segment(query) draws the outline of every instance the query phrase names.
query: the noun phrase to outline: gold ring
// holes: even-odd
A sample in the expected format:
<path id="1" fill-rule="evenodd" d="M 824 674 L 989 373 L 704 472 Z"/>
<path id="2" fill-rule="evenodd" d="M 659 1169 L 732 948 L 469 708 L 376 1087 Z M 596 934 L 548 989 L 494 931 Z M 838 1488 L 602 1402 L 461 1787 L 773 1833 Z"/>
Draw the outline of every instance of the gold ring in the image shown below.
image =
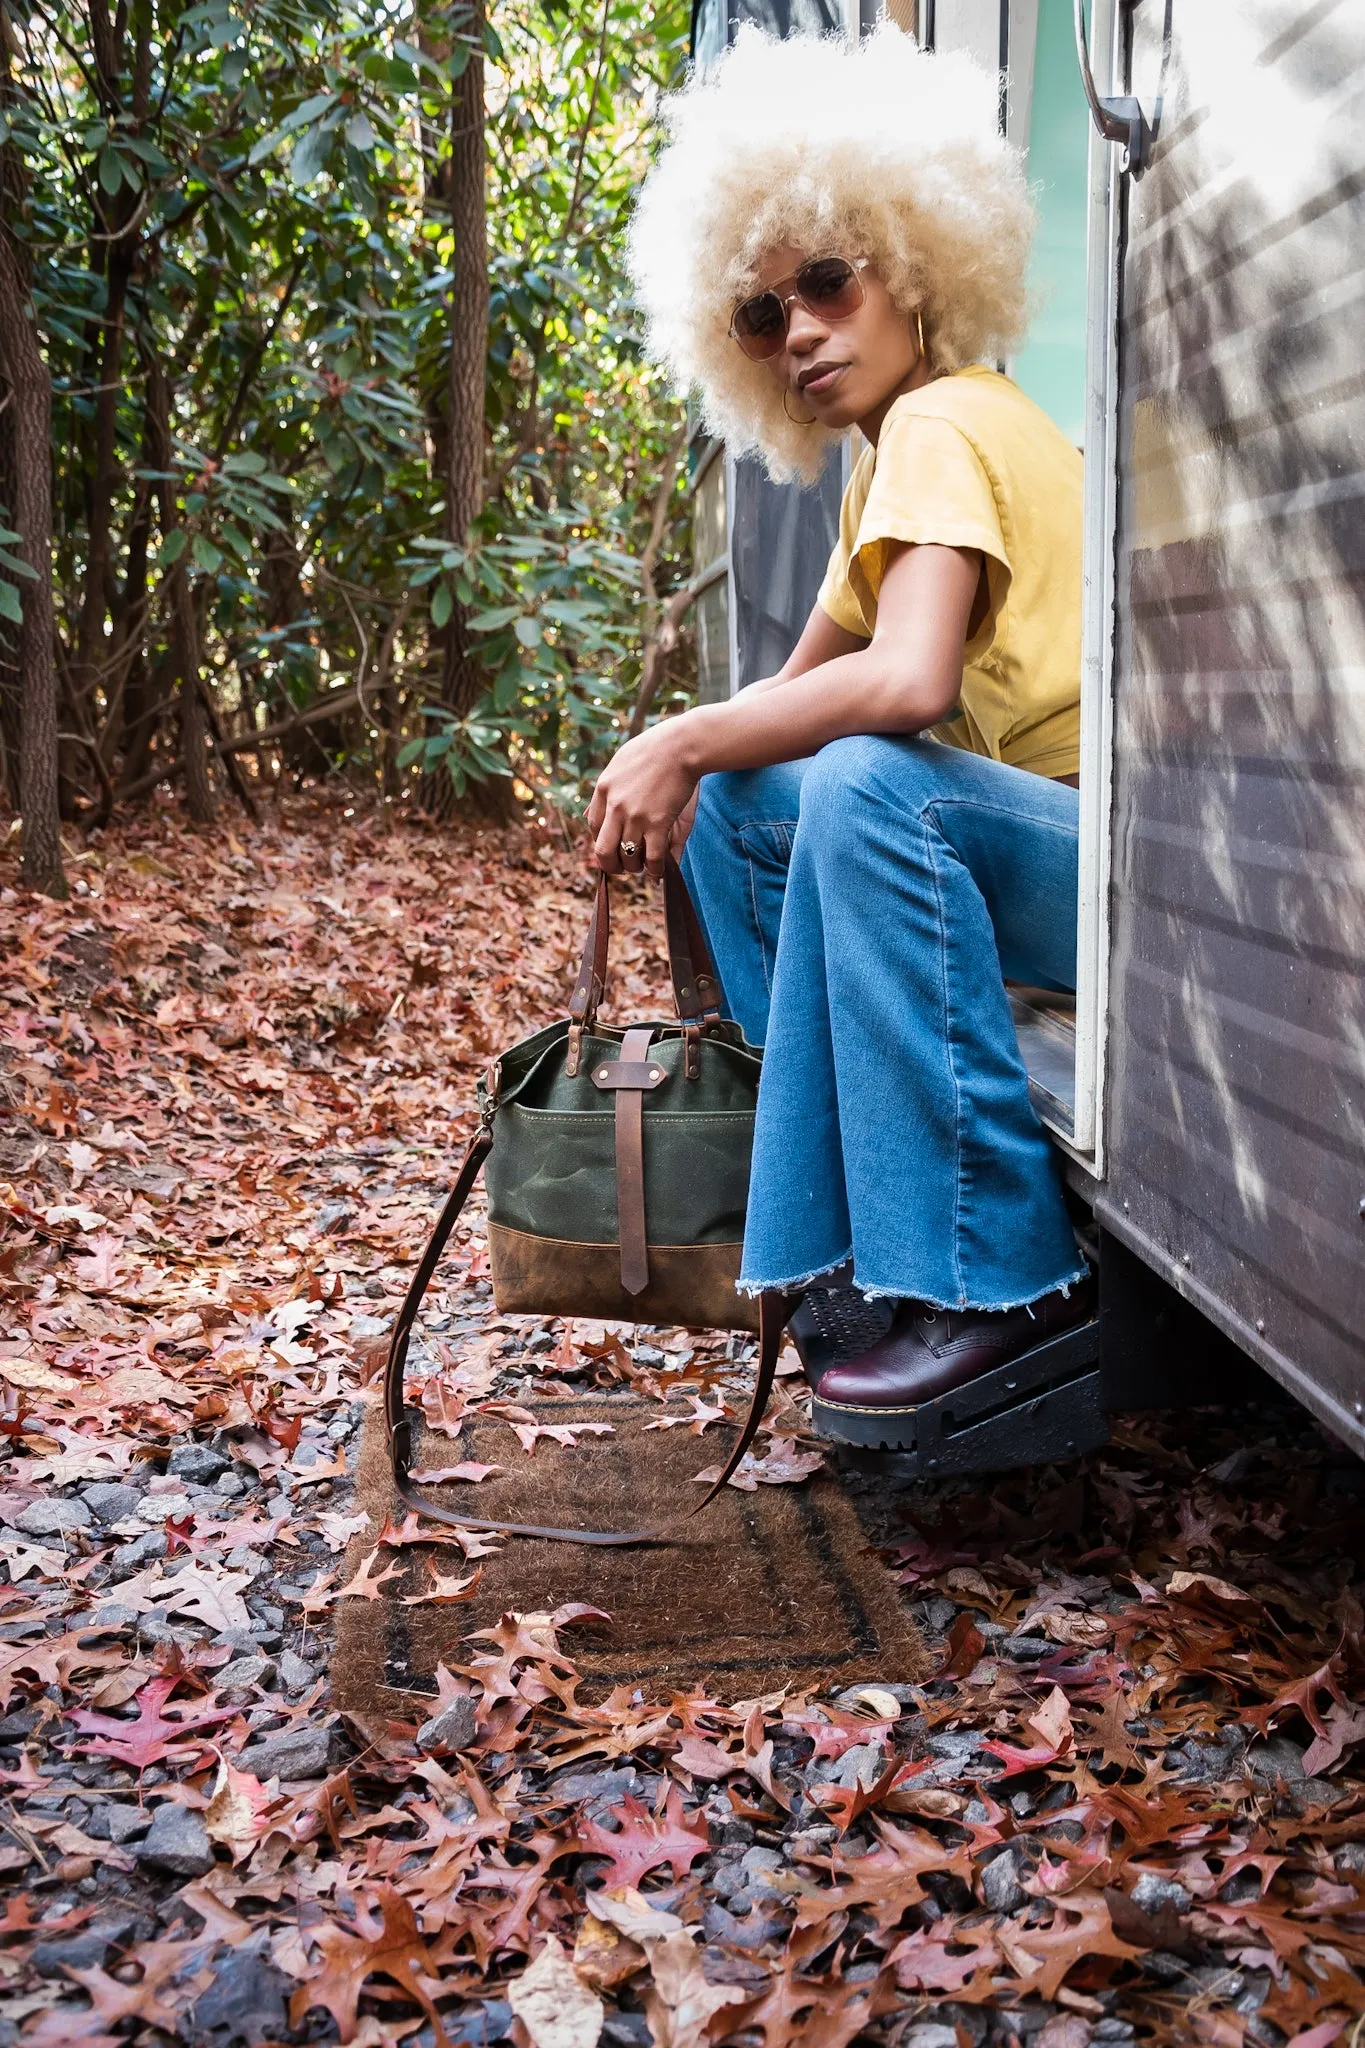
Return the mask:
<path id="1" fill-rule="evenodd" d="M 638 846 L 636 842 L 631 840 L 621 842 L 620 847 L 620 852 L 629 857 L 633 857 L 638 852 Z"/>

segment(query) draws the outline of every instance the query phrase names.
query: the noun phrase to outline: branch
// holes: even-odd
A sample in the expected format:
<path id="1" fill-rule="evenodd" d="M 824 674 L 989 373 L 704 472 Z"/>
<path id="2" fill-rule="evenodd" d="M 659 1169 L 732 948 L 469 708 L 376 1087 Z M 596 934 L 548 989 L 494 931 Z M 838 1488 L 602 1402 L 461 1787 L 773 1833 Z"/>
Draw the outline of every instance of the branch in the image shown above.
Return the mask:
<path id="1" fill-rule="evenodd" d="M 628 728 L 629 737 L 641 732 L 658 688 L 664 660 L 677 642 L 680 621 L 695 592 L 690 581 L 670 598 L 661 619 L 656 623 L 657 605 L 655 570 L 678 472 L 687 441 L 688 430 L 685 418 L 672 444 L 654 500 L 649 534 L 641 560 L 641 578 L 646 608 L 647 636 L 644 650 L 641 683 Z"/>
<path id="2" fill-rule="evenodd" d="M 666 657 L 677 645 L 681 621 L 698 593 L 694 582 L 689 582 L 673 593 L 665 605 L 658 629 L 646 645 L 639 691 L 627 730 L 630 738 L 642 732 L 660 682 Z"/>
<path id="3" fill-rule="evenodd" d="M 224 765 L 230 785 L 244 811 L 254 824 L 259 822 L 259 812 L 240 767 L 233 758 L 224 758 L 226 752 L 222 729 L 208 686 L 201 672 L 195 677 L 195 684 L 200 696 L 213 740 L 215 756 L 224 759 Z"/>
<path id="4" fill-rule="evenodd" d="M 306 253 L 300 253 L 295 258 L 271 318 L 256 345 L 248 353 L 231 407 L 214 449 L 214 459 L 221 463 L 236 434 L 248 395 L 273 341 L 302 276 L 307 260 Z"/>
<path id="5" fill-rule="evenodd" d="M 680 463 L 687 443 L 688 425 L 684 418 L 671 447 L 653 506 L 650 530 L 641 561 L 641 578 L 647 603 L 652 606 L 656 600 L 654 572 Z"/>
<path id="6" fill-rule="evenodd" d="M 581 192 L 583 170 L 589 136 L 595 115 L 597 99 L 605 58 L 611 6 L 611 0 L 604 0 L 596 63 L 586 116 L 579 140 L 572 191 L 562 235 L 563 241 L 567 243 L 573 233 Z"/>
<path id="7" fill-rule="evenodd" d="M 209 750 L 213 759 L 248 751 L 299 730 L 326 721 L 342 711 L 363 707 L 360 692 L 356 685 L 351 685 L 290 718 L 259 730 L 214 743 Z M 149 772 L 130 785 L 119 788 L 117 795 L 119 802 L 130 801 L 146 793 L 177 772 L 178 763 L 168 762 Z"/>

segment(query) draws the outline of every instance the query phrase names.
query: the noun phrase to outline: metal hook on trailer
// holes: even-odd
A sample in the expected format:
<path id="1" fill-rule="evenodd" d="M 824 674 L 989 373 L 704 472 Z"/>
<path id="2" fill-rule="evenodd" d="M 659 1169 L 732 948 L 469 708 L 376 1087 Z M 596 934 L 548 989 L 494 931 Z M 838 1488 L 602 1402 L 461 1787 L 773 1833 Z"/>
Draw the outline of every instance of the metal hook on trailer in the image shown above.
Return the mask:
<path id="1" fill-rule="evenodd" d="M 1122 168 L 1140 177 L 1149 157 L 1154 135 L 1139 101 L 1133 96 L 1102 96 L 1096 88 L 1088 46 L 1084 0 L 1074 0 L 1074 23 L 1078 63 L 1083 86 L 1095 125 L 1104 139 L 1124 145 Z"/>

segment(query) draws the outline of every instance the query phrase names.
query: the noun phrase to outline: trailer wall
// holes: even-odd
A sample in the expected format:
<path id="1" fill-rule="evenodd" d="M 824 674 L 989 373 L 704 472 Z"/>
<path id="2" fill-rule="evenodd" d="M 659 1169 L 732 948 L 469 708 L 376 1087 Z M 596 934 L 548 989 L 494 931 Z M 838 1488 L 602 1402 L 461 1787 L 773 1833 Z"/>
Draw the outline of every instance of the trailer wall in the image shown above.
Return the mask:
<path id="1" fill-rule="evenodd" d="M 1160 140 L 1146 176 L 1130 181 L 1119 334 L 1120 402 L 1107 1175 L 1097 1215 L 1328 1422 L 1365 1450 L 1365 376 L 1365 3 L 1151 0 L 1133 11 L 1132 86 L 1148 106 L 1162 93 Z"/>

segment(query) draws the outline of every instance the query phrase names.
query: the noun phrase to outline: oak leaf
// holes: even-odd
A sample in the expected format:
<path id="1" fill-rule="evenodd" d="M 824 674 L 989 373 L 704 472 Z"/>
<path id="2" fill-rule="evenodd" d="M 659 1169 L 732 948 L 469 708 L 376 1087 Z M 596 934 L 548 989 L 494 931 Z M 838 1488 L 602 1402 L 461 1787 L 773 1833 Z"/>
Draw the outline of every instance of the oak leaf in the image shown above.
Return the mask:
<path id="1" fill-rule="evenodd" d="M 646 1946 L 652 1941 L 664 1939 L 683 1930 L 684 1922 L 674 1914 L 661 1910 L 635 1888 L 624 1886 L 610 1890 L 585 1893 L 585 1903 L 590 1913 L 601 1922 L 609 1924 L 632 1941 Z"/>
<path id="2" fill-rule="evenodd" d="M 587 1818 L 579 1821 L 578 1838 L 583 1851 L 609 1858 L 610 1868 L 604 1879 L 606 1889 L 637 1885 L 642 1877 L 665 1863 L 681 1879 L 697 1859 L 709 1852 L 709 1838 L 706 1817 L 700 1811 L 685 1815 L 680 1791 L 671 1786 L 662 1813 L 651 1813 L 634 1795 L 627 1794 L 620 1805 L 609 1809 L 621 1824 L 616 1833 Z"/>
<path id="3" fill-rule="evenodd" d="M 746 1760 L 743 1753 L 729 1752 L 697 1735 L 687 1735 L 676 1745 L 671 1762 L 691 1776 L 709 1782 L 714 1782 L 746 1769 Z"/>
<path id="4" fill-rule="evenodd" d="M 1365 1739 L 1365 1708 L 1351 1703 L 1334 1701 L 1326 1711 L 1322 1730 L 1316 1734 L 1302 1760 L 1305 1776 L 1316 1777 L 1331 1769 L 1347 1748 Z"/>
<path id="5" fill-rule="evenodd" d="M 690 1414 L 662 1416 L 644 1424 L 646 1431 L 671 1429 L 685 1424 L 693 1435 L 701 1436 L 712 1423 L 725 1420 L 729 1413 L 723 1401 L 715 1405 L 709 1405 L 695 1392 L 688 1395 L 692 1406 Z"/>
<path id="6" fill-rule="evenodd" d="M 439 1985 L 439 1974 L 417 1926 L 411 1902 L 387 1883 L 376 1888 L 375 1911 L 357 1906 L 354 1934 L 341 1923 L 326 1923 L 309 1931 L 322 1959 L 290 2001 L 290 2021 L 296 2029 L 315 2005 L 333 2014 L 341 2043 L 350 2043 L 356 2034 L 359 1996 L 371 1976 L 383 1976 L 398 1984 L 427 2014 L 438 2048 L 453 2048 L 429 1990 Z"/>
<path id="7" fill-rule="evenodd" d="M 748 1451 L 727 1483 L 735 1489 L 754 1492 L 759 1484 L 798 1484 L 825 1465 L 824 1455 L 820 1451 L 800 1452 L 792 1439 L 774 1439 L 764 1457 L 760 1458 Z M 716 1465 L 694 1475 L 694 1484 L 713 1484 L 719 1479 L 723 1466 Z"/>
<path id="8" fill-rule="evenodd" d="M 62 2044 L 81 2040 L 100 2043 L 119 2038 L 113 2030 L 124 2019 L 138 2019 L 176 2039 L 179 2029 L 176 2010 L 160 1997 L 161 1986 L 184 1969 L 188 1958 L 184 1942 L 159 1941 L 139 1944 L 134 1958 L 142 1974 L 135 1983 L 123 1983 L 99 1968 L 69 1968 L 69 1976 L 89 1994 L 91 2006 L 82 2013 L 65 2006 L 48 2013 L 25 2036 L 26 2043 L 39 2044 L 39 2048 L 62 2048 Z"/>
<path id="9" fill-rule="evenodd" d="M 483 1574 L 482 1565 L 463 1577 L 447 1576 L 440 1574 L 433 1561 L 427 1560 L 429 1578 L 426 1590 L 403 1597 L 402 1605 L 407 1606 L 435 1603 L 448 1604 L 468 1601 L 474 1597 Z"/>
<path id="10" fill-rule="evenodd" d="M 1055 1685 L 1039 1709 L 1027 1717 L 1027 1725 L 1058 1755 L 1064 1754 L 1074 1743 L 1069 1702 L 1065 1693 Z"/>
<path id="11" fill-rule="evenodd" d="M 733 2018 L 736 2031 L 759 2033 L 764 2048 L 846 2048 L 857 2036 L 865 2036 L 871 2022 L 900 2003 L 893 1974 L 884 1967 L 872 1981 L 848 1983 L 838 1968 L 822 1979 L 808 1969 L 817 1945 L 825 1946 L 825 1935 L 807 1930 L 794 1936 L 776 1967 L 769 1988 Z"/>
<path id="12" fill-rule="evenodd" d="M 1102 1955 L 1130 1961 L 1143 1952 L 1117 1938 L 1107 1904 L 1102 1897 L 1081 1893 L 1058 1900 L 1052 1922 L 1048 1927 L 1021 1926 L 1007 1919 L 998 1922 L 994 1931 L 1001 1950 L 1028 1990 L 1039 1993 L 1044 1999 L 1054 1999 L 1069 1971 L 1085 1958 Z"/>
<path id="13" fill-rule="evenodd" d="M 609 1990 L 626 1981 L 645 1965 L 646 1951 L 633 1940 L 621 1934 L 614 1925 L 598 1918 L 588 1910 L 579 1926 L 572 1957 L 574 1971 L 580 1980 L 599 1990 Z"/>
<path id="14" fill-rule="evenodd" d="M 552 1933 L 529 1968 L 508 1986 L 507 2000 L 533 2048 L 596 2048 L 606 2011 L 596 1993 L 580 1979 L 559 1941 Z"/>
<path id="15" fill-rule="evenodd" d="M 749 1994 L 742 1985 L 707 1982 L 700 1955 L 689 1932 L 679 1932 L 651 1945 L 649 1953 L 652 1984 L 643 1999 L 654 2048 L 705 2048 L 712 2038 L 712 2021 L 722 2009 L 745 2002 Z"/>
<path id="16" fill-rule="evenodd" d="M 430 1469 L 414 1470 L 410 1476 L 415 1483 L 433 1485 L 456 1481 L 479 1484 L 491 1476 L 501 1473 L 507 1468 L 497 1464 L 483 1464 L 476 1461 L 463 1461 L 450 1467 Z"/>
<path id="17" fill-rule="evenodd" d="M 252 1584 L 251 1572 L 208 1571 L 196 1561 L 177 1574 L 158 1583 L 154 1589 L 154 1603 L 169 1613 L 184 1613 L 202 1622 L 216 1634 L 248 1628 L 252 1621 L 241 1592 Z"/>
<path id="18" fill-rule="evenodd" d="M 229 1848 L 234 1864 L 245 1859 L 270 1825 L 268 1814 L 279 1802 L 278 1793 L 272 1795 L 250 1771 L 237 1769 L 220 1756 L 219 1774 L 203 1818 L 209 1837 Z"/>
<path id="19" fill-rule="evenodd" d="M 563 1446 L 573 1448 L 577 1446 L 578 1437 L 583 1434 L 597 1435 L 614 1433 L 614 1426 L 604 1422 L 584 1421 L 560 1424 L 544 1424 L 537 1422 L 532 1412 L 513 1403 L 501 1402 L 481 1403 L 480 1411 L 504 1421 L 514 1432 L 527 1455 L 534 1455 L 536 1443 L 543 1437 L 547 1437 Z"/>
<path id="20" fill-rule="evenodd" d="M 897 1943 L 888 1957 L 902 1991 L 926 1991 L 979 2006 L 996 1996 L 993 1975 L 1004 1960 L 993 1927 L 961 1927 L 952 1919 L 941 1919 L 929 1927 L 921 1927 Z"/>
<path id="21" fill-rule="evenodd" d="M 404 1569 L 402 1562 L 396 1559 L 385 1569 L 373 1575 L 371 1569 L 380 1555 L 380 1548 L 377 1544 L 361 1561 L 352 1580 L 345 1585 L 336 1589 L 329 1597 L 329 1604 L 347 1597 L 357 1597 L 373 1600 L 384 1598 L 381 1589 L 390 1579 L 401 1574 Z"/>
<path id="22" fill-rule="evenodd" d="M 894 1758 L 869 1786 L 859 1781 L 850 1786 L 827 1784 L 812 1787 L 809 1796 L 834 1822 L 841 1832 L 846 1832 L 856 1819 L 869 1810 L 882 1804 L 890 1793 L 920 1774 L 928 1766 L 926 1761 L 901 1763 Z"/>
<path id="23" fill-rule="evenodd" d="M 362 1508 L 355 1515 L 336 1511 L 325 1511 L 317 1517 L 316 1526 L 331 1552 L 335 1553 L 345 1549 L 351 1537 L 369 1525 L 371 1516 Z"/>
<path id="24" fill-rule="evenodd" d="M 122 1720 L 86 1709 L 70 1709 L 68 1716 L 82 1734 L 94 1735 L 96 1740 L 75 1745 L 82 1754 L 109 1757 L 139 1771 L 168 1760 L 182 1761 L 198 1756 L 213 1746 L 201 1732 L 237 1718 L 235 1707 L 182 1712 L 175 1720 L 162 1712 L 180 1680 L 178 1676 L 160 1676 L 146 1683 L 137 1694 L 138 1713 L 135 1720 Z"/>
<path id="25" fill-rule="evenodd" d="M 1108 1696 L 1100 1712 L 1086 1717 L 1081 1747 L 1088 1749 L 1100 1748 L 1104 1763 L 1126 1770 L 1140 1764 L 1140 1755 L 1136 1742 L 1127 1732 L 1126 1722 L 1131 1710 L 1129 1699 L 1122 1691 L 1116 1690 Z"/>

